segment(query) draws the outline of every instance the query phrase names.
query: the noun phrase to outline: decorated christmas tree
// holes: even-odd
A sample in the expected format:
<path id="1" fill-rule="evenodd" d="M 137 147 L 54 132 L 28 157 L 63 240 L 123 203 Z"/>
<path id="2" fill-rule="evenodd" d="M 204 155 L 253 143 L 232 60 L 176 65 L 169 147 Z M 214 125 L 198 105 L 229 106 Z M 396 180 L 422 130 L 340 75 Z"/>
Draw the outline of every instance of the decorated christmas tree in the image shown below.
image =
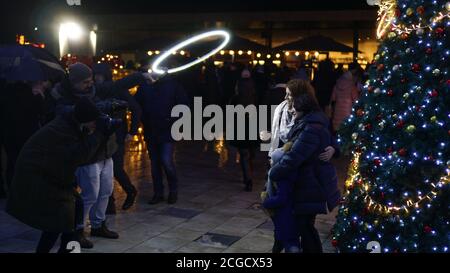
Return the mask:
<path id="1" fill-rule="evenodd" d="M 346 189 L 333 230 L 334 235 L 332 243 L 341 252 L 368 252 L 372 246 L 378 246 L 382 252 L 449 252 L 450 238 L 449 220 L 450 202 L 450 84 L 449 73 L 450 61 L 449 18 L 450 2 L 443 0 L 370 0 L 379 6 L 377 33 L 381 43 L 370 69 L 369 78 L 358 102 L 354 106 L 351 115 L 339 129 L 339 139 L 344 149 L 352 153 L 353 158 L 348 173 Z"/>

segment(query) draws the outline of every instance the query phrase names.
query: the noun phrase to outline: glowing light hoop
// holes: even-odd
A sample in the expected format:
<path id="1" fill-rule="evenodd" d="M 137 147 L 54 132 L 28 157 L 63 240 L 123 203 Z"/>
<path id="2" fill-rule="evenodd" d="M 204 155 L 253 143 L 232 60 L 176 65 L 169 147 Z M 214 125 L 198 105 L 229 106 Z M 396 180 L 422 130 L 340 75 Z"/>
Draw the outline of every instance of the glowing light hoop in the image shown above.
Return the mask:
<path id="1" fill-rule="evenodd" d="M 152 66 L 152 71 L 158 74 L 164 74 L 165 72 L 158 67 L 164 60 L 172 55 L 172 53 L 177 51 L 185 47 L 198 41 L 209 37 L 216 36 L 221 36 L 225 39 L 219 46 L 196 60 L 181 66 L 174 68 L 168 70 L 167 73 L 172 74 L 170 73 L 175 73 L 186 69 L 199 63 L 202 62 L 215 54 L 221 50 L 227 45 L 230 40 L 230 35 L 227 31 L 221 30 L 215 30 L 203 33 L 190 38 L 174 46 L 165 52 L 157 58 L 154 62 Z"/>

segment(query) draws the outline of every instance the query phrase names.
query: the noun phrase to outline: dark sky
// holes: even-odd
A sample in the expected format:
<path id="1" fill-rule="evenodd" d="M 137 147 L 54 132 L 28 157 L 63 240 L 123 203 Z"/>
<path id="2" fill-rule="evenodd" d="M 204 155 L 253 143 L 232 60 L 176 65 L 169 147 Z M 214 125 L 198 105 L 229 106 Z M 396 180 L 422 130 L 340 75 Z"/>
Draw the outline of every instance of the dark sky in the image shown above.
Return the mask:
<path id="1" fill-rule="evenodd" d="M 143 13 L 178 12 L 218 12 L 241 11 L 280 11 L 303 10 L 331 10 L 354 9 L 371 9 L 364 0 L 295 0 L 228 0 L 224 1 L 216 0 L 147 0 L 81 0 L 82 5 L 78 9 L 84 13 L 95 14 L 122 13 Z M 41 7 L 68 7 L 65 0 L 39 0 L 35 1 L 23 0 L 15 0 L 13 1 L 0 1 L 1 13 L 16 14 L 30 12 Z"/>
<path id="2" fill-rule="evenodd" d="M 75 7 L 67 5 L 67 1 L 77 1 L 75 0 L 0 0 L 0 43 L 5 42 L 10 42 L 12 37 L 14 38 L 16 33 L 23 33 L 26 35 L 33 35 L 32 29 L 36 26 L 44 27 L 52 24 L 51 20 L 58 16 L 66 14 L 81 15 L 129 14 L 181 13 L 212 12 L 218 12 L 222 13 L 233 12 L 289 11 L 322 10 L 349 10 L 373 9 L 373 7 L 368 6 L 365 0 L 258 0 L 227 0 L 223 1 L 217 0 L 117 0 L 81 0 L 81 7 Z"/>

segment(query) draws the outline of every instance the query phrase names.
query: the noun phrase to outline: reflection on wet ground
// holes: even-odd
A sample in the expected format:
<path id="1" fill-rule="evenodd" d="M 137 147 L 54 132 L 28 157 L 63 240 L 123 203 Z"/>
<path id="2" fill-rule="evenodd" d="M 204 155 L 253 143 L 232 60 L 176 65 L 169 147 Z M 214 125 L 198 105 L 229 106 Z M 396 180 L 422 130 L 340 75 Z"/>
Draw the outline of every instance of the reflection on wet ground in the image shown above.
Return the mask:
<path id="1" fill-rule="evenodd" d="M 177 143 L 175 158 L 179 179 L 179 201 L 174 206 L 163 203 L 152 206 L 147 204 L 153 193 L 148 155 L 144 143 L 135 141 L 127 148 L 126 169 L 139 192 L 136 205 L 128 211 L 119 210 L 126 195 L 117 183 L 115 187 L 116 204 L 118 213 L 107 218 L 109 228 L 119 231 L 121 237 L 117 240 L 91 238 L 95 245 L 94 249 L 85 252 L 237 252 L 270 252 L 273 242 L 273 227 L 269 219 L 259 207 L 259 194 L 265 182 L 267 152 L 257 152 L 254 162 L 254 192 L 244 192 L 239 166 L 236 162 L 237 152 L 223 140 L 209 142 L 197 141 Z M 40 233 L 12 218 L 4 212 L 5 201 L 0 199 L 0 252 L 33 252 Z M 330 230 L 334 222 L 335 212 L 319 216 L 316 224 L 323 242 L 325 252 L 334 252 L 331 245 Z M 335 161 L 338 170 L 340 182 L 344 182 L 348 158 Z"/>

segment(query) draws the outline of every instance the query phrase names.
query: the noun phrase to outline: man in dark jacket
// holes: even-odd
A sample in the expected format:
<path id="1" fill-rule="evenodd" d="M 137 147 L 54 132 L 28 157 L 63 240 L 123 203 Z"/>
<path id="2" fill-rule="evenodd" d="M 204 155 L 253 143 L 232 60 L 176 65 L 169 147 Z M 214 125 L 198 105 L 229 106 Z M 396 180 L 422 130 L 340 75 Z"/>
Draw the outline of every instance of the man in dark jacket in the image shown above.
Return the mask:
<path id="1" fill-rule="evenodd" d="M 143 109 L 142 120 L 144 128 L 144 134 L 151 162 L 151 167 L 154 190 L 154 195 L 148 204 L 155 204 L 164 201 L 164 190 L 162 168 L 165 171 L 169 186 L 169 191 L 168 204 L 174 204 L 177 200 L 177 176 L 174 161 L 173 163 L 174 141 L 171 134 L 171 128 L 175 119 L 171 117 L 171 112 L 173 107 L 180 104 L 187 104 L 188 102 L 185 92 L 181 85 L 170 75 L 165 75 L 153 84 L 149 85 L 142 85 L 135 96 L 136 99 Z"/>
<path id="2" fill-rule="evenodd" d="M 116 93 L 115 98 L 127 102 L 131 115 L 131 123 L 130 130 L 128 130 L 128 125 L 125 121 L 116 132 L 116 138 L 117 150 L 113 157 L 113 163 L 114 176 L 127 195 L 124 203 L 122 207 L 123 210 L 127 210 L 133 206 L 137 193 L 137 192 L 124 168 L 125 140 L 128 139 L 137 134 L 142 111 L 140 106 L 130 93 L 128 89 L 123 89 Z M 96 84 L 104 84 L 112 81 L 112 72 L 110 66 L 104 62 L 93 66 L 94 78 Z M 112 194 L 109 200 L 107 214 L 115 214 L 115 203 L 114 194 Z M 126 120 L 127 111 L 123 110 L 113 114 L 113 118 L 116 118 Z"/>
<path id="3" fill-rule="evenodd" d="M 81 241 L 86 242 L 86 244 L 81 246 L 85 248 L 90 248 L 94 245 L 84 238 L 84 222 L 89 216 L 91 225 L 91 236 L 103 237 L 105 238 L 116 239 L 120 236 L 115 232 L 109 230 L 106 225 L 106 211 L 109 198 L 113 190 L 113 165 L 112 156 L 118 150 L 114 134 L 102 142 L 94 157 L 83 166 L 79 168 L 76 173 L 78 183 L 82 190 L 81 193 L 84 205 L 84 213 L 83 222 L 78 223 L 77 234 Z M 60 96 L 56 108 L 57 113 L 63 113 L 70 110 L 72 105 L 81 98 L 86 97 L 97 103 L 115 96 L 122 90 L 141 84 L 147 80 L 145 74 L 141 73 L 137 73 L 115 82 L 107 82 L 100 84 L 94 84 L 92 70 L 84 64 L 77 63 L 69 66 L 69 81 L 65 83 L 55 90 L 54 96 Z"/>
<path id="4" fill-rule="evenodd" d="M 89 160 L 96 151 L 105 137 L 106 131 L 102 130 L 96 126 L 96 120 L 100 114 L 96 107 L 87 99 L 82 99 L 75 106 L 73 114 L 59 116 L 36 133 L 28 140 L 21 151 L 17 160 L 14 178 L 12 182 L 6 209 L 8 213 L 26 224 L 43 232 L 37 248 L 37 252 L 49 252 L 59 236 L 62 232 L 60 252 L 65 252 L 67 243 L 76 239 L 73 233 L 75 225 L 75 194 L 75 174 L 76 168 Z"/>

